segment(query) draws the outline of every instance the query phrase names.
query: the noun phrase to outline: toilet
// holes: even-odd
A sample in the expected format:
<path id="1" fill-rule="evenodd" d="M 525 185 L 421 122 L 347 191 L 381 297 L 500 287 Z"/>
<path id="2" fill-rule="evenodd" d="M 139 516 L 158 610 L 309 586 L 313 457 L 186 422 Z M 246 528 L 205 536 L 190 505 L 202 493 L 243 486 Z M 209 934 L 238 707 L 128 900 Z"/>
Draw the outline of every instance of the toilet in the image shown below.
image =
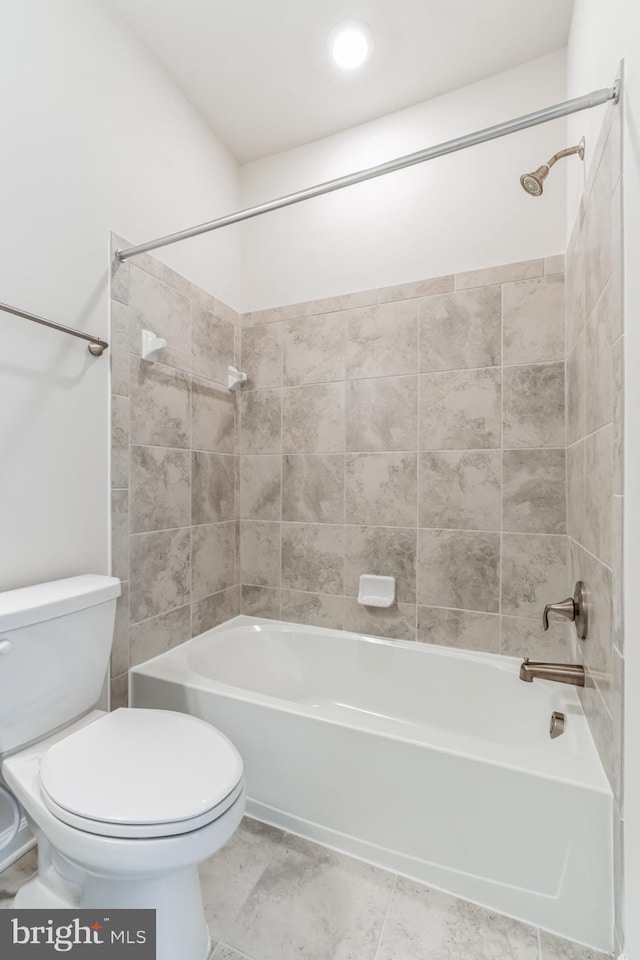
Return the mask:
<path id="1" fill-rule="evenodd" d="M 120 581 L 111 577 L 87 575 L 0 593 L 0 773 L 22 807 L 38 843 L 39 873 L 17 893 L 15 908 L 152 908 L 156 910 L 157 960 L 206 960 L 210 946 L 196 865 L 219 850 L 234 833 L 244 813 L 245 795 L 242 759 L 233 744 L 214 727 L 197 718 L 171 711 L 121 708 L 110 713 L 97 709 L 109 661 Z"/>

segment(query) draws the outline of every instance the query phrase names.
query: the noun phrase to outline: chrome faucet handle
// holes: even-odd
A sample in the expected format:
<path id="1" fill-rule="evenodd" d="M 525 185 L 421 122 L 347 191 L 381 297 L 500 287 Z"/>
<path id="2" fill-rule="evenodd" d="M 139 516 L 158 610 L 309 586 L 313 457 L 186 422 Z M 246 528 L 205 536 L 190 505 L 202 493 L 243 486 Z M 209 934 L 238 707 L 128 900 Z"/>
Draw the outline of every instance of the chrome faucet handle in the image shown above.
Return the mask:
<path id="1" fill-rule="evenodd" d="M 559 602 L 545 605 L 543 613 L 543 628 L 546 632 L 549 628 L 549 613 L 556 613 L 574 622 L 579 639 L 585 639 L 587 635 L 587 622 L 586 591 L 583 581 L 578 581 L 575 586 L 574 596 Z"/>
<path id="2" fill-rule="evenodd" d="M 543 628 L 546 632 L 549 628 L 549 613 L 556 613 L 563 616 L 574 622 L 576 616 L 576 612 L 574 599 L 571 597 L 559 602 L 545 605 L 543 613 Z"/>

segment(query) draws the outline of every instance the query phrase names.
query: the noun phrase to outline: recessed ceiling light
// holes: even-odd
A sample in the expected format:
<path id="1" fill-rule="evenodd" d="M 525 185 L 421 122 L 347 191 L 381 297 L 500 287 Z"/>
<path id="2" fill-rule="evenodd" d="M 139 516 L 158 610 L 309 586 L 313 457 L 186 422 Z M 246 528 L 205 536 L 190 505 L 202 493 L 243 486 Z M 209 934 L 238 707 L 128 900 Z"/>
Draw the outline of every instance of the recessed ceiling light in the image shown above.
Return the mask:
<path id="1" fill-rule="evenodd" d="M 330 32 L 328 40 L 329 52 L 334 63 L 343 70 L 353 70 L 363 65 L 370 56 L 373 45 L 373 39 L 370 29 L 363 23 L 356 20 L 349 20 L 339 25 Z"/>

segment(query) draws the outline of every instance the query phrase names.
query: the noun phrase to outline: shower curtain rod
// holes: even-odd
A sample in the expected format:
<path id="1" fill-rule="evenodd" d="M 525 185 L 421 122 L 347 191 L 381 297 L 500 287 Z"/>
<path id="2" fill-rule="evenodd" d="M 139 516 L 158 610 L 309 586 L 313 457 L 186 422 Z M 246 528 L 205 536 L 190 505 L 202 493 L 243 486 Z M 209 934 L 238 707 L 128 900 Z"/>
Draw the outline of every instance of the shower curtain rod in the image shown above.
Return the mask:
<path id="1" fill-rule="evenodd" d="M 611 100 L 618 102 L 621 81 L 617 79 L 611 88 L 604 88 L 545 109 L 499 124 L 484 129 L 384 163 L 287 195 L 139 245 L 117 250 L 115 256 L 123 262 L 131 257 L 236 223 L 393 172 L 540 124 L 601 105 Z"/>

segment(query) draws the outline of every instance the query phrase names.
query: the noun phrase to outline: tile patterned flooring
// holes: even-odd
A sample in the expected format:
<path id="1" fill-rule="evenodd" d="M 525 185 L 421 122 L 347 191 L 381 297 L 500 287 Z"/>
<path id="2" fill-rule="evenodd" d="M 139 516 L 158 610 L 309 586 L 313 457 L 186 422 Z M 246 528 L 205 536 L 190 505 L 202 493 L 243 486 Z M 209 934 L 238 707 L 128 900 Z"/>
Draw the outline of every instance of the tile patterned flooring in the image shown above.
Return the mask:
<path id="1" fill-rule="evenodd" d="M 419 960 L 605 960 L 605 955 L 578 946 L 459 899 L 408 880 L 246 817 L 235 835 L 221 851 L 201 866 L 201 880 L 206 914 L 213 941 L 212 960 Z M 16 891 L 36 869 L 36 856 L 33 850 L 0 876 L 0 908 L 10 906 Z"/>

